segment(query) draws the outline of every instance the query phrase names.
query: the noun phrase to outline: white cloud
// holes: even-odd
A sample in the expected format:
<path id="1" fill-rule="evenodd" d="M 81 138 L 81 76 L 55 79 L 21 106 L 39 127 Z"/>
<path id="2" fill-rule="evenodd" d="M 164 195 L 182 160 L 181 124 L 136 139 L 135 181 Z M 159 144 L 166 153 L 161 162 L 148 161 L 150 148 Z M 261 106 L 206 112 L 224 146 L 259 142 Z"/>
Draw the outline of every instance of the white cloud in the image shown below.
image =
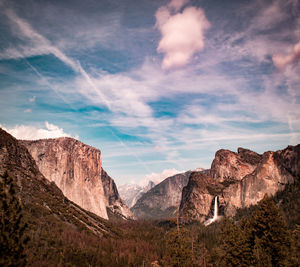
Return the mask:
<path id="1" fill-rule="evenodd" d="M 25 109 L 24 112 L 27 113 L 31 113 L 33 111 L 30 109 Z"/>
<path id="2" fill-rule="evenodd" d="M 33 126 L 23 125 L 17 125 L 13 127 L 3 127 L 1 124 L 0 127 L 2 128 L 16 138 L 22 140 L 33 140 L 49 138 L 67 137 L 71 137 L 71 135 L 67 133 L 65 133 L 63 129 L 53 124 L 46 122 L 45 123 L 45 128 L 38 128 Z"/>
<path id="3" fill-rule="evenodd" d="M 172 8 L 174 8 L 177 12 L 181 6 L 188 1 L 172 1 L 168 6 L 164 6 L 158 9 L 156 13 L 156 27 L 160 30 L 162 37 L 158 45 L 157 52 L 165 54 L 162 64 L 162 69 L 167 69 L 181 67 L 189 63 L 195 53 L 200 52 L 204 47 L 204 31 L 210 28 L 210 22 L 206 19 L 204 11 L 200 8 L 194 7 L 187 7 L 180 13 L 172 14 Z"/>
<path id="4" fill-rule="evenodd" d="M 152 173 L 145 176 L 145 177 L 140 183 L 141 186 L 145 186 L 151 181 L 152 181 L 156 184 L 160 183 L 161 182 L 165 179 L 179 173 L 181 173 L 181 171 L 179 171 L 173 168 L 174 169 L 167 169 L 163 170 L 161 173 Z"/>
<path id="5" fill-rule="evenodd" d="M 282 70 L 288 65 L 298 62 L 300 58 L 300 42 L 298 42 L 298 43 L 294 45 L 293 49 L 289 54 L 285 55 L 281 54 L 277 54 L 272 57 L 274 65 L 280 70 Z"/>

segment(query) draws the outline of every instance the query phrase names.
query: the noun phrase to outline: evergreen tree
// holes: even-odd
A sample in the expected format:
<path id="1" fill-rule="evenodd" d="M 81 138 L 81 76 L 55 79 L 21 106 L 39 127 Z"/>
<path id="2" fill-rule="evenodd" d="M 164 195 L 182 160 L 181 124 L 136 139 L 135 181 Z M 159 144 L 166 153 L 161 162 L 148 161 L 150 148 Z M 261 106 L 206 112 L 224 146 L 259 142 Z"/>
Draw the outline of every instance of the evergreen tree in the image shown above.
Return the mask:
<path id="1" fill-rule="evenodd" d="M 166 237 L 166 253 L 165 266 L 180 267 L 188 267 L 193 266 L 192 257 L 192 240 L 189 238 L 188 231 L 184 229 L 180 229 L 180 232 L 176 229 L 174 229 L 169 232 Z"/>
<path id="2" fill-rule="evenodd" d="M 25 266 L 26 263 L 24 251 L 24 244 L 28 241 L 24 236 L 24 231 L 26 226 L 22 221 L 22 207 L 16 193 L 14 181 L 6 171 L 5 174 L 0 177 L 0 206 L 1 212 L 0 229 L 1 233 L 0 238 L 0 266 Z"/>
<path id="3" fill-rule="evenodd" d="M 215 263 L 219 266 L 249 266 L 251 261 L 251 251 L 246 239 L 246 235 L 239 226 L 230 221 L 229 219 L 225 218 L 222 222 L 221 228 L 220 241 L 220 248 L 217 252 L 217 258 L 218 262 Z"/>
<path id="4" fill-rule="evenodd" d="M 299 258 L 300 252 L 300 225 L 296 225 L 296 227 L 292 232 L 291 230 L 292 247 L 291 245 L 290 262 L 291 266 L 300 266 L 300 256 Z"/>
<path id="5" fill-rule="evenodd" d="M 254 258 L 253 264 L 257 266 L 286 266 L 288 258 L 291 242 L 289 233 L 286 222 L 284 220 L 279 210 L 271 199 L 267 197 L 265 197 L 259 204 L 257 208 L 251 216 L 247 231 L 249 244 L 252 248 L 253 260 Z"/>

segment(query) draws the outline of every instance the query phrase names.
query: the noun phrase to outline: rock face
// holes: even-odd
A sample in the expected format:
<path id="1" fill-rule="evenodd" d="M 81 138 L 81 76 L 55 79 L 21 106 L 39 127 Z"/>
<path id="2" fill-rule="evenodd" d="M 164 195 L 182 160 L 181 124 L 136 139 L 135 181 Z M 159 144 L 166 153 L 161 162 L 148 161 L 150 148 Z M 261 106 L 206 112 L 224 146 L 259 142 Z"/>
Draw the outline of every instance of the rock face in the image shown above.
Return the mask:
<path id="1" fill-rule="evenodd" d="M 189 179 L 187 186 L 184 187 L 182 193 L 182 198 L 180 204 L 180 216 L 183 220 L 187 221 L 189 220 L 198 219 L 210 213 L 210 208 L 214 195 L 210 193 L 209 188 L 210 185 L 214 184 L 214 180 L 209 176 L 200 172 L 192 172 Z"/>
<path id="2" fill-rule="evenodd" d="M 33 158 L 42 174 L 50 181 L 55 183 L 62 191 L 65 196 L 83 208 L 94 213 L 103 218 L 108 219 L 107 208 L 114 210 L 121 214 L 125 217 L 130 216 L 130 211 L 122 201 L 119 196 L 113 180 L 103 172 L 101 165 L 101 154 L 99 150 L 84 144 L 79 141 L 72 138 L 64 137 L 63 138 L 36 140 L 37 141 L 22 141 L 22 144 L 26 147 Z"/>
<path id="3" fill-rule="evenodd" d="M 197 220 L 204 222 L 212 213 L 212 201 L 216 195 L 219 197 L 220 212 L 232 217 L 238 208 L 242 208 L 257 204 L 266 194 L 273 195 L 279 190 L 283 190 L 286 184 L 293 183 L 295 179 L 299 179 L 300 171 L 300 145 L 295 146 L 290 146 L 285 149 L 274 152 L 266 152 L 261 155 L 246 149 L 239 148 L 237 154 L 228 150 L 221 150 L 217 151 L 210 170 L 207 175 L 194 173 L 191 174 L 188 184 L 183 190 L 182 199 L 180 206 L 180 215 L 183 220 Z"/>
<path id="4" fill-rule="evenodd" d="M 110 210 L 112 213 L 124 218 L 125 219 L 133 219 L 134 217 L 132 213 L 126 204 L 124 203 L 119 194 L 115 182 L 102 168 L 101 179 L 103 186 L 106 206 L 108 210 Z"/>
<path id="5" fill-rule="evenodd" d="M 178 174 L 171 177 L 167 178 L 144 194 L 142 196 L 131 209 L 131 210 L 137 218 L 152 219 L 172 217 L 176 217 L 176 212 L 179 206 L 181 199 L 181 194 L 183 187 L 187 184 L 190 172 L 185 172 L 187 173 Z"/>
<path id="6" fill-rule="evenodd" d="M 222 149 L 216 152 L 215 158 L 212 163 L 210 173 L 211 177 L 216 179 L 217 181 L 222 182 L 225 180 L 231 179 L 238 180 L 242 180 L 244 176 L 253 172 L 257 165 L 261 160 L 261 155 L 246 149 L 238 148 L 238 154 L 231 151 Z"/>

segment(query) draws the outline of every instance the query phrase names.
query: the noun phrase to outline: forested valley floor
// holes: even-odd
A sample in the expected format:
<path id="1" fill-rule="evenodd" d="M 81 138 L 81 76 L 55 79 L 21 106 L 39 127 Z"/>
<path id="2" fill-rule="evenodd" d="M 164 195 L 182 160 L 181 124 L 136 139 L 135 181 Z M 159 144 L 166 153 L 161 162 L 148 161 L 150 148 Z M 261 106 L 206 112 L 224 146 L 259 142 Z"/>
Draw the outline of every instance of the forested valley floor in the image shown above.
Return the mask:
<path id="1" fill-rule="evenodd" d="M 197 222 L 187 224 L 179 223 L 175 218 L 156 221 L 135 221 L 113 220 L 105 223 L 107 232 L 99 235 L 78 226 L 74 223 L 67 222 L 63 223 L 48 208 L 39 208 L 35 205 L 30 205 L 23 206 L 16 194 L 15 186 L 11 177 L 7 174 L 1 177 L 1 266 L 299 266 L 300 244 L 299 210 L 300 206 L 300 187 L 298 182 L 287 186 L 285 190 L 271 198 L 265 197 L 258 205 L 243 210 L 239 210 L 235 218 L 223 218 L 219 221 L 207 227 Z"/>

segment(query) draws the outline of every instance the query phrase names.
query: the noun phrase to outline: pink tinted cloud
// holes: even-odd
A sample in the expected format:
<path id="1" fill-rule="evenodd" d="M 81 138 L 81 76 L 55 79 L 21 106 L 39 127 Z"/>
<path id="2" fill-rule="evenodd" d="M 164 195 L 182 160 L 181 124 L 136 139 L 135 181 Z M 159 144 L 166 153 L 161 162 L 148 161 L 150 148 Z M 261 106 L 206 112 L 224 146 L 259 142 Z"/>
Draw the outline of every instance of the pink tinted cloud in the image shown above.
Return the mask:
<path id="1" fill-rule="evenodd" d="M 173 8 L 176 12 L 180 10 L 185 4 L 189 2 L 189 0 L 172 0 L 168 5 L 169 8 Z"/>
<path id="2" fill-rule="evenodd" d="M 210 25 L 209 21 L 206 19 L 204 11 L 200 8 L 192 7 L 187 7 L 180 13 L 171 14 L 172 8 L 176 10 L 180 9 L 187 1 L 183 0 L 179 1 L 171 1 L 169 5 L 160 8 L 156 13 L 156 27 L 160 30 L 162 37 L 158 46 L 157 51 L 164 54 L 164 58 L 162 64 L 162 68 L 166 69 L 182 67 L 190 62 L 194 54 L 200 51 L 204 48 L 204 34 L 205 30 L 209 29 Z"/>
<path id="3" fill-rule="evenodd" d="M 283 70 L 287 65 L 295 63 L 300 60 L 300 42 L 298 42 L 298 43 L 294 45 L 293 50 L 287 55 L 277 54 L 279 55 L 274 55 L 272 58 L 274 64 L 279 70 Z"/>

